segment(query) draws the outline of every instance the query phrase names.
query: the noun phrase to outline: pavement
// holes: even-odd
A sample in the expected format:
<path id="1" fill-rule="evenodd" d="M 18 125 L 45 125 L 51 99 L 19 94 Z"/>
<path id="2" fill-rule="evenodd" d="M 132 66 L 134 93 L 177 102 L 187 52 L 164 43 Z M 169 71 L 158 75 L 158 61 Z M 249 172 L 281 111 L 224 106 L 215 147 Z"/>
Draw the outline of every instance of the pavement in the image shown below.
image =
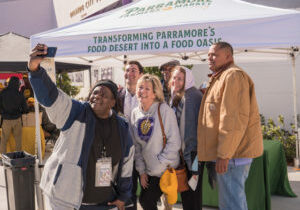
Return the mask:
<path id="1" fill-rule="evenodd" d="M 291 186 L 294 192 L 298 197 L 294 198 L 281 196 L 272 196 L 271 199 L 271 204 L 272 210 L 299 210 L 300 208 L 300 171 L 295 170 L 293 167 L 288 166 L 288 175 L 290 183 Z M 0 166 L 0 210 L 8 210 L 7 204 L 6 187 L 4 174 L 4 170 L 3 166 Z M 46 158 L 48 157 L 51 152 L 52 148 L 46 147 Z M 177 210 L 182 209 L 182 208 L 180 204 L 176 204 L 173 208 L 173 210 Z M 218 208 L 205 207 L 202 209 L 207 210 L 217 209 Z M 158 210 L 163 210 L 163 206 L 159 206 Z M 142 210 L 142 209 L 139 205 L 137 209 Z M 49 209 L 46 205 L 45 210 Z M 38 210 L 37 207 L 35 208 Z"/>

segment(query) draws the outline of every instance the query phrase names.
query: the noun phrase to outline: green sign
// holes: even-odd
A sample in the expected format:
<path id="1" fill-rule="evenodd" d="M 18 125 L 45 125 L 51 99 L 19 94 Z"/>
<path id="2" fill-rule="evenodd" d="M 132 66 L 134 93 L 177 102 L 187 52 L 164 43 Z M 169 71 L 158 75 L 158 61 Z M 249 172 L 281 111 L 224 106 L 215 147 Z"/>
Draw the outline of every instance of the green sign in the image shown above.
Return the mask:
<path id="1" fill-rule="evenodd" d="M 146 7 L 134 7 L 130 8 L 125 11 L 125 14 L 121 15 L 120 18 L 122 18 L 140 15 L 149 13 L 153 13 L 161 11 L 168 11 L 174 9 L 185 7 L 189 7 L 206 8 L 210 6 L 212 2 L 212 0 L 169 0 L 171 1 L 166 1 L 166 3 L 161 3 L 150 5 Z"/>
<path id="2" fill-rule="evenodd" d="M 118 52 L 141 51 L 162 50 L 162 51 L 170 49 L 195 49 L 199 48 L 208 47 L 217 42 L 222 40 L 221 37 L 216 37 L 215 28 L 208 26 L 210 27 L 204 28 L 192 29 L 172 30 L 148 32 L 134 33 L 119 34 L 100 36 L 94 36 L 92 39 L 92 44 L 88 46 L 87 53 L 110 52 Z"/>

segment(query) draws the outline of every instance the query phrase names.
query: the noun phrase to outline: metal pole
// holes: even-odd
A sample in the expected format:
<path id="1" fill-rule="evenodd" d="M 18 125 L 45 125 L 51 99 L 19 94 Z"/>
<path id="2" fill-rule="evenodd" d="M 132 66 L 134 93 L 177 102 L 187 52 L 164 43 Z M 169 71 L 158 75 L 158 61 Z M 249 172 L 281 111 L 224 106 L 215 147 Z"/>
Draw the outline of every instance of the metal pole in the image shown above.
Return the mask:
<path id="1" fill-rule="evenodd" d="M 35 169 L 35 179 L 34 181 L 36 194 L 37 208 L 39 210 L 43 210 L 45 209 L 44 202 L 44 198 L 42 192 L 42 191 L 39 186 L 40 184 L 41 176 L 43 167 L 40 164 L 38 159 L 36 160 Z"/>
<path id="2" fill-rule="evenodd" d="M 40 132 L 40 125 L 39 110 L 39 106 L 37 100 L 35 100 L 35 113 L 36 131 L 36 142 L 35 140 L 37 147 L 37 156 L 38 158 L 35 165 L 35 181 L 34 179 L 35 188 L 37 203 L 37 209 L 40 210 L 44 210 L 44 201 L 41 189 L 40 190 L 39 185 L 41 177 L 41 172 L 40 163 L 41 165 L 43 160 L 42 157 L 42 150 Z"/>
<path id="3" fill-rule="evenodd" d="M 40 163 L 42 163 L 42 154 L 40 133 L 40 127 L 39 110 L 39 106 L 37 100 L 35 100 L 35 105 L 34 103 L 35 109 L 35 124 L 36 124 L 35 126 L 36 130 L 35 128 L 35 133 L 37 148 L 37 156 Z M 36 96 L 35 97 L 36 99 Z"/>
<path id="4" fill-rule="evenodd" d="M 127 55 L 124 55 L 123 58 L 123 67 L 124 69 L 123 70 L 125 71 L 128 61 L 127 58 L 128 60 Z"/>
<path id="5" fill-rule="evenodd" d="M 91 89 L 93 84 L 92 83 L 92 74 L 91 65 L 89 68 L 89 79 L 90 87 Z"/>
<path id="6" fill-rule="evenodd" d="M 292 52 L 290 55 L 292 60 L 292 64 L 293 80 L 293 93 L 294 111 L 294 119 L 295 129 L 294 129 L 296 140 L 296 157 L 294 161 L 294 164 L 295 168 L 299 168 L 299 137 L 298 128 L 297 111 L 297 99 L 296 82 L 296 71 L 295 58 L 295 54 Z"/>

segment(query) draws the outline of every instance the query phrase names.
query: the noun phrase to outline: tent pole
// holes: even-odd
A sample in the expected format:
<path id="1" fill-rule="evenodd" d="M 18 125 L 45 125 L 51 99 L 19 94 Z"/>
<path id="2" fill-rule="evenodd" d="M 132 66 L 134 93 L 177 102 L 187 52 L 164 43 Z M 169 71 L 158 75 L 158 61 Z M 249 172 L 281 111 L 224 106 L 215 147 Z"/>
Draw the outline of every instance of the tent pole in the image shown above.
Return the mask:
<path id="1" fill-rule="evenodd" d="M 293 93 L 294 111 L 294 119 L 295 129 L 296 145 L 296 157 L 294 161 L 294 164 L 295 168 L 299 168 L 300 164 L 299 163 L 299 137 L 298 128 L 297 111 L 297 99 L 296 82 L 296 70 L 295 59 L 295 55 L 293 51 L 290 55 L 291 57 L 292 62 L 293 80 Z"/>
<path id="2" fill-rule="evenodd" d="M 39 210 L 44 210 L 44 201 L 41 189 L 39 187 L 41 175 L 41 170 L 40 165 L 43 163 L 42 152 L 40 127 L 41 121 L 40 123 L 39 110 L 39 105 L 37 100 L 34 101 L 36 102 L 34 103 L 35 109 L 35 133 L 36 140 L 35 143 L 37 146 L 37 154 L 38 160 L 36 161 L 35 168 L 35 177 L 34 181 L 35 185 L 36 193 L 37 206 Z M 35 94 L 34 97 L 36 99 L 36 98 Z"/>
<path id="3" fill-rule="evenodd" d="M 40 134 L 40 125 L 41 123 L 39 117 L 39 106 L 37 100 L 35 100 L 35 105 L 34 103 L 35 109 L 35 121 L 36 127 L 35 131 L 36 131 L 35 133 L 36 141 L 35 141 L 37 145 L 37 156 L 39 160 L 39 163 L 42 163 L 43 160 L 42 159 L 41 139 Z M 35 98 L 37 97 L 35 96 L 34 96 Z"/>
<path id="4" fill-rule="evenodd" d="M 92 88 L 92 76 L 91 65 L 89 68 L 89 78 L 90 88 Z"/>

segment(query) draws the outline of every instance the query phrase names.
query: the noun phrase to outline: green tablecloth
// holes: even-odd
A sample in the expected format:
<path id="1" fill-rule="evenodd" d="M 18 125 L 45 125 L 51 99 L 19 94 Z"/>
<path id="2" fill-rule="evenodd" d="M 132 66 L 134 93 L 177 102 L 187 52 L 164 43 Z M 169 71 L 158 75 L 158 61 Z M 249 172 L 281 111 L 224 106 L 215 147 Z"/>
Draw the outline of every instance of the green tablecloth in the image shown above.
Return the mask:
<path id="1" fill-rule="evenodd" d="M 286 161 L 283 148 L 280 142 L 274 141 L 264 140 L 264 151 L 263 156 L 257 158 L 253 160 L 250 170 L 248 179 L 247 179 L 245 189 L 247 198 L 248 208 L 250 210 L 271 210 L 271 195 L 279 195 L 292 197 L 296 197 L 290 186 L 288 179 L 287 172 L 287 168 Z M 213 190 L 210 187 L 208 183 L 208 178 L 205 170 L 203 178 L 203 204 L 209 206 L 218 206 L 218 198 L 217 189 Z"/>

